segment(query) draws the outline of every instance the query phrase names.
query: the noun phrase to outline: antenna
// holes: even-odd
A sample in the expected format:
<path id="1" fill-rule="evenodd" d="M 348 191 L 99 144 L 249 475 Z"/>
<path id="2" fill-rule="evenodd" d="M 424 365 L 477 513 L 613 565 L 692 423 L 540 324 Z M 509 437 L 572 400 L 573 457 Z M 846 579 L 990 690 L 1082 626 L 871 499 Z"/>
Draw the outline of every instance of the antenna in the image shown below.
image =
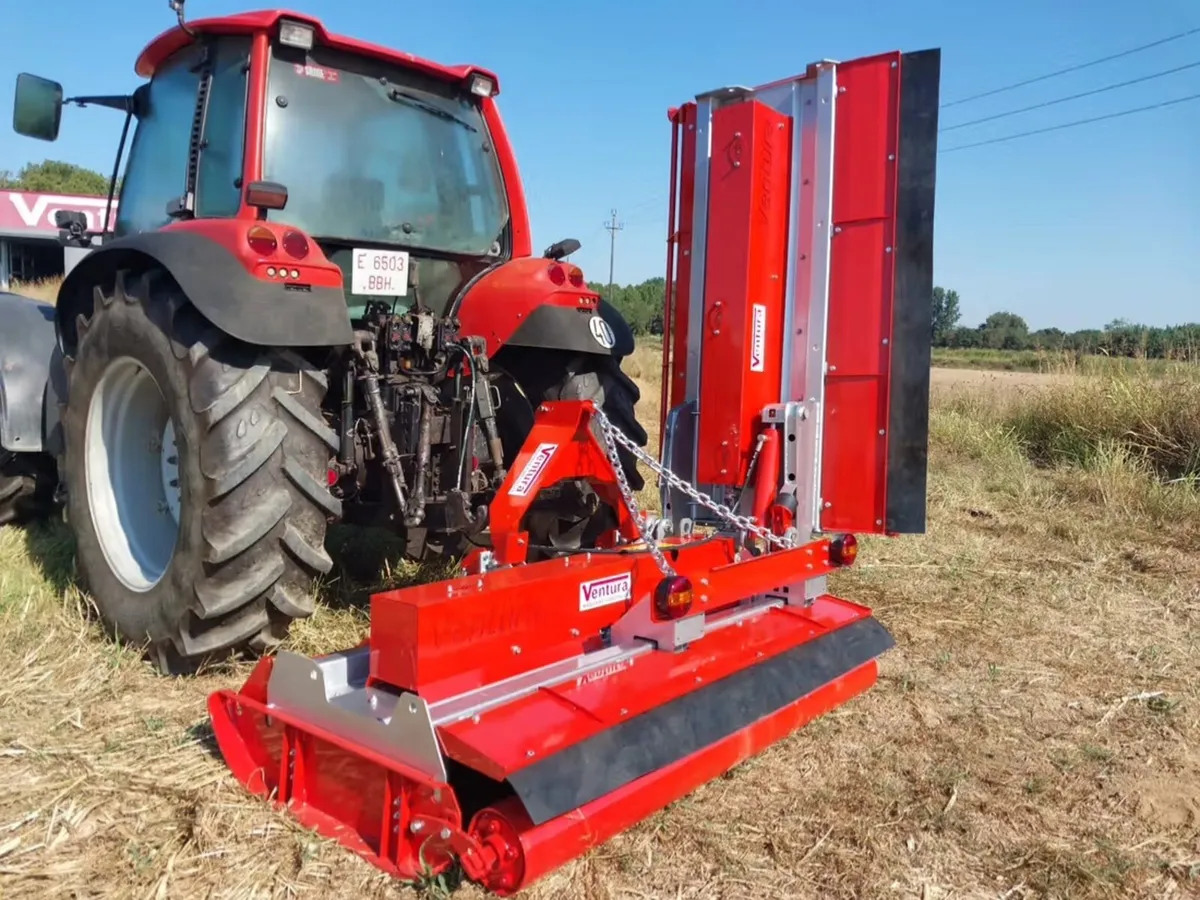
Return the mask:
<path id="1" fill-rule="evenodd" d="M 190 36 L 195 37 L 195 33 L 185 24 L 184 9 L 185 0 L 168 0 L 168 4 L 170 9 L 175 12 L 179 27 Z"/>

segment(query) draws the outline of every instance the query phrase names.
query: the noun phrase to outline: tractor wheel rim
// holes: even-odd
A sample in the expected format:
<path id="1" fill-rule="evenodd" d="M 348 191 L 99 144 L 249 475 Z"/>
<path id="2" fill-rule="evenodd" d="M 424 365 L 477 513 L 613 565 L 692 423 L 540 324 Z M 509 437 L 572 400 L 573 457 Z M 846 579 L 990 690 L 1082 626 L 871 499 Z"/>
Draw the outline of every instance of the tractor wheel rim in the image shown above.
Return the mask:
<path id="1" fill-rule="evenodd" d="M 88 410 L 85 443 L 85 478 L 90 511 L 100 547 L 113 574 L 130 590 L 144 592 L 158 584 L 171 562 L 179 532 L 180 506 L 179 471 L 174 424 L 158 384 L 148 370 L 132 358 L 122 357 L 110 363 L 95 389 Z"/>

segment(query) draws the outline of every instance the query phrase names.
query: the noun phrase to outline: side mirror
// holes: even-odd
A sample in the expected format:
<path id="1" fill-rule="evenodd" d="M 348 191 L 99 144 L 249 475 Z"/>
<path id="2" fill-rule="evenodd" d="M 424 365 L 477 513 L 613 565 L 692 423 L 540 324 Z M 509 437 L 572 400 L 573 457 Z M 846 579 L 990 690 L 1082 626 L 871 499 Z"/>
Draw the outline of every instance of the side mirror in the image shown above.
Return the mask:
<path id="1" fill-rule="evenodd" d="M 572 238 L 568 238 L 553 244 L 544 251 L 544 258 L 551 259 L 557 261 L 562 259 L 574 253 L 580 249 L 581 245 L 579 241 Z"/>
<path id="2" fill-rule="evenodd" d="M 59 83 L 26 73 L 17 75 L 13 114 L 13 127 L 15 132 L 24 136 L 47 141 L 56 141 L 60 126 L 63 103 L 63 90 Z"/>

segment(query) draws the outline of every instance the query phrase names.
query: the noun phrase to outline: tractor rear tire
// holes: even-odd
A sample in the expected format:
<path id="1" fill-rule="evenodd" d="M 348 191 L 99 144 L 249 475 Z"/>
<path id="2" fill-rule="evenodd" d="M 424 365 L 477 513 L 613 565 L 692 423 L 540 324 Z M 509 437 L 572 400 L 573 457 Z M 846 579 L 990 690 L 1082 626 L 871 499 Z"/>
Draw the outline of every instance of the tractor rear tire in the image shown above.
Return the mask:
<path id="1" fill-rule="evenodd" d="M 205 319 L 166 273 L 156 270 L 137 276 L 118 273 L 114 283 L 97 288 L 91 318 L 78 317 L 79 346 L 69 368 L 68 402 L 63 419 L 66 451 L 61 467 L 66 484 L 68 519 L 76 536 L 76 570 L 108 631 L 124 641 L 149 644 L 151 658 L 164 673 L 192 671 L 204 661 L 271 649 L 285 637 L 291 622 L 312 615 L 314 581 L 333 567 L 324 545 L 328 521 L 341 515 L 340 502 L 329 493 L 326 471 L 339 442 L 320 414 L 327 385 L 324 373 L 291 351 L 248 345 L 220 331 Z"/>

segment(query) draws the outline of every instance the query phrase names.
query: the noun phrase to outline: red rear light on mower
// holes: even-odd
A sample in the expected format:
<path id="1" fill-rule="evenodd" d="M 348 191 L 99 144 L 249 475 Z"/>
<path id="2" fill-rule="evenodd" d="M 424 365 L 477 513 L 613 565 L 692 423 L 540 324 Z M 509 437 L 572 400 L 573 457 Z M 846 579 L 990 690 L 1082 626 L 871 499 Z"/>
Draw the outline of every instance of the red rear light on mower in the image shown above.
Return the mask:
<path id="1" fill-rule="evenodd" d="M 253 251 L 261 256 L 270 256 L 276 252 L 278 245 L 277 239 L 271 230 L 261 225 L 255 225 L 248 230 L 246 239 L 248 244 Z"/>
<path id="2" fill-rule="evenodd" d="M 304 235 L 295 231 L 289 230 L 284 233 L 282 241 L 282 246 L 285 252 L 290 256 L 296 259 L 303 259 L 309 254 L 309 244 Z"/>
<path id="3" fill-rule="evenodd" d="M 840 566 L 849 566 L 856 560 L 858 546 L 856 537 L 850 533 L 832 541 L 829 548 L 830 559 L 833 564 Z"/>
<path id="4" fill-rule="evenodd" d="M 691 609 L 693 597 L 692 585 L 689 579 L 683 576 L 674 576 L 665 578 L 659 582 L 655 592 L 655 613 L 660 620 L 670 620 L 680 618 L 688 613 Z"/>
<path id="5" fill-rule="evenodd" d="M 561 286 L 566 282 L 566 273 L 561 265 L 555 264 L 550 266 L 548 272 L 550 280 L 556 285 Z"/>
<path id="6" fill-rule="evenodd" d="M 568 279 L 573 287 L 580 288 L 584 287 L 585 283 L 582 271 L 578 266 L 571 266 L 568 272 Z"/>

